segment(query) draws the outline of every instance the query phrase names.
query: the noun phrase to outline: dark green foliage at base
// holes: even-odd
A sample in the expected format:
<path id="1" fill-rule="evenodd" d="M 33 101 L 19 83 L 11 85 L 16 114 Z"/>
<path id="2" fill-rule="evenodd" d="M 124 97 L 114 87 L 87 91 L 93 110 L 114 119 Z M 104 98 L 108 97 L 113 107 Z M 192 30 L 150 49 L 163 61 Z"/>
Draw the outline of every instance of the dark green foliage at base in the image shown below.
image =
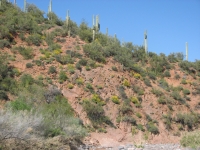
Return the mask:
<path id="1" fill-rule="evenodd" d="M 112 125 L 111 124 L 113 123 L 111 123 L 109 118 L 105 116 L 105 113 L 102 106 L 100 104 L 96 104 L 92 102 L 86 100 L 85 102 L 84 100 L 83 107 L 85 111 L 86 111 L 87 115 L 94 125 L 97 126 L 95 125 L 100 125 L 104 123 Z"/>

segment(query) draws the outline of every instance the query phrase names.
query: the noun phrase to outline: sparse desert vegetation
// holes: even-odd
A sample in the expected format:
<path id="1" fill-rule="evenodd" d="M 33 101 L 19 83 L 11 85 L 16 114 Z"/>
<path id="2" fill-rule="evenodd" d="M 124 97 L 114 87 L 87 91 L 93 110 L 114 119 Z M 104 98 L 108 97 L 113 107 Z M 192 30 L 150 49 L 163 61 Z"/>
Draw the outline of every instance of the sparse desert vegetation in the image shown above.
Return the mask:
<path id="1" fill-rule="evenodd" d="M 69 26 L 52 12 L 47 16 L 53 18 L 49 20 L 43 16 L 43 12 L 33 5 L 28 5 L 27 13 L 22 12 L 21 10 L 5 0 L 2 0 L 2 4 L 0 10 L 0 58 L 0 149 L 7 148 L 9 141 L 14 138 L 17 146 L 21 142 L 32 142 L 34 147 L 34 139 L 37 138 L 45 145 L 48 140 L 58 137 L 63 139 L 59 141 L 72 140 L 80 141 L 90 134 L 90 139 L 95 134 L 113 136 L 117 142 L 122 137 L 114 137 L 126 133 L 127 141 L 134 140 L 139 134 L 142 141 L 153 143 L 156 135 L 163 137 L 162 143 L 167 142 L 173 142 L 170 138 L 176 136 L 177 140 L 174 142 L 179 142 L 184 146 L 195 148 L 199 148 L 199 132 L 200 114 L 200 60 L 194 62 L 184 61 L 179 53 L 175 53 L 167 55 L 150 52 L 146 53 L 143 46 L 134 45 L 129 41 L 122 46 L 117 38 L 98 33 L 95 40 L 92 39 L 92 29 L 83 21 L 79 26 L 70 19 Z M 70 37 L 68 32 L 70 27 Z"/>

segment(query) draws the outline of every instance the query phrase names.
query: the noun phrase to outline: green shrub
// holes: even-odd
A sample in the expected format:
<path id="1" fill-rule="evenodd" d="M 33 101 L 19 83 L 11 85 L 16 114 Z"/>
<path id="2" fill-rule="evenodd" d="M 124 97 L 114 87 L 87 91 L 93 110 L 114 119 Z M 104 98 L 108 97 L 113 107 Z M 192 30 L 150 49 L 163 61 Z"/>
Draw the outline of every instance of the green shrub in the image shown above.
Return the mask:
<path id="1" fill-rule="evenodd" d="M 99 95 L 95 94 L 93 94 L 91 100 L 95 103 L 101 105 L 105 105 L 105 101 L 103 101 L 103 100 Z"/>
<path id="2" fill-rule="evenodd" d="M 27 39 L 26 37 L 26 41 L 29 45 L 34 44 L 36 46 L 40 46 L 40 45 L 42 41 L 41 36 L 40 35 L 36 33 L 37 34 L 34 34 L 30 35 Z"/>
<path id="3" fill-rule="evenodd" d="M 169 71 L 167 70 L 166 70 L 163 75 L 165 76 L 163 77 L 171 77 L 171 75 Z"/>
<path id="4" fill-rule="evenodd" d="M 8 100 L 9 99 L 7 93 L 5 91 L 1 90 L 0 91 L 0 100 Z"/>
<path id="5" fill-rule="evenodd" d="M 184 126 L 186 126 L 187 124 L 188 130 L 192 130 L 194 126 L 198 126 L 199 120 L 200 119 L 198 114 L 190 113 L 191 114 L 187 113 L 181 113 L 183 114 L 179 113 L 176 115 L 175 121 L 180 123 Z"/>
<path id="6" fill-rule="evenodd" d="M 123 81 L 123 85 L 127 87 L 130 87 L 130 82 L 126 79 Z"/>
<path id="7" fill-rule="evenodd" d="M 74 85 L 70 83 L 67 85 L 69 89 L 73 89 Z"/>
<path id="8" fill-rule="evenodd" d="M 163 92 L 157 89 L 154 88 L 150 91 L 158 97 L 162 96 L 163 94 Z"/>
<path id="9" fill-rule="evenodd" d="M 25 37 L 23 33 L 21 33 L 20 32 L 19 37 L 22 41 L 25 41 Z"/>
<path id="10" fill-rule="evenodd" d="M 118 96 L 112 96 L 111 99 L 113 103 L 118 104 L 120 103 Z"/>
<path id="11" fill-rule="evenodd" d="M 92 94 L 94 92 L 94 88 L 93 87 L 90 83 L 86 83 L 86 87 Z"/>
<path id="12" fill-rule="evenodd" d="M 146 114 L 146 118 L 148 122 L 152 122 L 153 121 L 150 115 Z"/>
<path id="13" fill-rule="evenodd" d="M 83 40 L 87 42 L 92 42 L 92 31 L 87 25 L 87 23 L 83 22 L 80 24 L 79 30 L 79 34 L 78 32 L 80 38 L 82 39 L 80 40 Z"/>
<path id="14" fill-rule="evenodd" d="M 136 121 L 133 117 L 129 116 L 125 115 L 127 116 L 122 117 L 122 121 L 125 122 L 127 122 L 133 125 L 136 125 Z"/>
<path id="15" fill-rule="evenodd" d="M 137 124 L 137 129 L 143 131 L 144 133 L 145 130 L 142 124 Z"/>
<path id="16" fill-rule="evenodd" d="M 65 43 L 66 41 L 66 39 L 61 38 L 63 39 L 59 38 L 57 38 L 56 41 L 61 43 Z"/>
<path id="17" fill-rule="evenodd" d="M 48 49 L 49 51 L 60 50 L 61 49 L 61 45 L 60 45 L 56 43 L 53 43 L 53 42 L 49 45 Z"/>
<path id="18" fill-rule="evenodd" d="M 139 73 L 135 73 L 133 74 L 134 78 L 139 79 L 141 79 L 141 75 Z"/>
<path id="19" fill-rule="evenodd" d="M 82 54 L 78 53 L 77 51 L 71 50 L 66 50 L 66 54 L 67 54 L 72 58 L 77 58 L 82 59 Z"/>
<path id="20" fill-rule="evenodd" d="M 65 72 L 64 71 L 60 71 L 59 76 L 59 82 L 61 83 L 65 82 L 68 78 Z"/>
<path id="21" fill-rule="evenodd" d="M 159 82 L 159 86 L 164 89 L 168 91 L 169 90 L 169 86 L 166 80 L 162 79 L 157 82 Z"/>
<path id="22" fill-rule="evenodd" d="M 5 47 L 9 47 L 10 46 L 10 42 L 4 39 L 0 39 L 0 48 L 3 49 Z"/>
<path id="23" fill-rule="evenodd" d="M 140 86 L 135 85 L 133 86 L 132 87 L 133 91 L 139 95 L 144 95 L 144 90 L 139 87 Z"/>
<path id="24" fill-rule="evenodd" d="M 78 78 L 77 80 L 76 78 L 76 84 L 81 85 L 83 85 L 84 80 L 82 78 Z"/>
<path id="25" fill-rule="evenodd" d="M 27 88 L 28 87 L 34 83 L 34 80 L 30 74 L 23 74 L 20 78 L 21 84 L 22 86 Z"/>
<path id="26" fill-rule="evenodd" d="M 44 133 L 44 136 L 47 137 L 54 137 L 59 135 L 63 135 L 65 133 L 61 131 L 63 130 L 61 128 L 57 128 L 53 127 L 55 128 L 47 128 Z"/>
<path id="27" fill-rule="evenodd" d="M 150 80 L 147 78 L 145 78 L 144 81 L 145 85 L 149 86 L 150 88 L 152 86 Z"/>
<path id="28" fill-rule="evenodd" d="M 133 108 L 131 107 L 129 107 L 131 106 L 125 103 L 123 103 L 123 104 L 120 108 L 120 112 L 124 115 L 130 113 L 134 112 L 133 111 Z"/>
<path id="29" fill-rule="evenodd" d="M 169 113 L 165 115 L 163 115 L 164 122 L 167 130 L 173 129 L 172 128 L 171 126 L 172 122 L 173 118 L 172 118 L 170 113 Z"/>
<path id="30" fill-rule="evenodd" d="M 88 66 L 85 67 L 86 71 L 90 71 L 92 69 Z"/>
<path id="31" fill-rule="evenodd" d="M 108 117 L 105 116 L 105 114 L 104 110 L 100 104 L 96 104 L 87 100 L 86 99 L 83 103 L 83 107 L 86 112 L 88 117 L 91 121 L 93 124 L 94 125 L 101 125 L 103 123 L 109 124 L 111 123 Z"/>
<path id="32" fill-rule="evenodd" d="M 88 64 L 91 68 L 96 68 L 97 66 L 95 61 L 91 60 L 90 61 L 89 59 Z"/>
<path id="33" fill-rule="evenodd" d="M 139 104 L 139 101 L 137 97 L 131 97 L 130 99 L 132 103 L 137 104 Z"/>
<path id="34" fill-rule="evenodd" d="M 62 20 L 58 18 L 56 14 L 53 12 L 49 12 L 47 15 L 48 18 L 50 18 L 49 22 L 50 22 L 59 26 L 62 26 L 64 24 Z"/>
<path id="35" fill-rule="evenodd" d="M 82 70 L 82 66 L 78 63 L 77 62 L 75 66 L 76 68 L 77 69 L 81 71 Z"/>
<path id="36" fill-rule="evenodd" d="M 116 66 L 112 66 L 112 70 L 117 72 L 118 70 Z"/>
<path id="37" fill-rule="evenodd" d="M 11 109 L 15 111 L 26 110 L 30 111 L 32 107 L 31 107 L 30 103 L 29 105 L 26 101 L 20 99 L 16 99 L 15 101 L 10 102 L 10 105 Z"/>
<path id="38" fill-rule="evenodd" d="M 42 66 L 43 64 L 44 63 L 40 60 L 34 60 L 33 62 L 38 66 Z"/>
<path id="39" fill-rule="evenodd" d="M 81 50 L 80 46 L 78 45 L 76 45 L 76 50 Z"/>
<path id="40" fill-rule="evenodd" d="M 27 63 L 26 66 L 26 68 L 32 68 L 33 64 L 31 63 Z"/>
<path id="41" fill-rule="evenodd" d="M 171 93 L 171 96 L 176 100 L 182 103 L 185 103 L 184 99 L 183 99 L 178 91 L 175 91 Z"/>
<path id="42" fill-rule="evenodd" d="M 159 129 L 155 126 L 153 122 L 148 122 L 146 126 L 147 130 L 153 134 L 159 134 Z"/>
<path id="43" fill-rule="evenodd" d="M 87 60 L 82 58 L 82 59 L 79 60 L 79 64 L 83 66 L 86 66 L 87 64 Z"/>
<path id="44" fill-rule="evenodd" d="M 74 62 L 74 60 L 68 55 L 56 55 L 56 61 L 62 64 L 62 65 L 69 64 L 73 64 Z"/>
<path id="45" fill-rule="evenodd" d="M 181 84 L 185 84 L 183 85 L 187 84 L 187 81 L 184 79 L 182 79 L 181 82 Z"/>
<path id="46" fill-rule="evenodd" d="M 20 47 L 14 47 L 13 50 L 17 50 L 24 58 L 25 59 L 32 59 L 34 57 L 33 50 L 33 49 L 29 47 L 27 48 L 19 46 Z"/>
<path id="47" fill-rule="evenodd" d="M 190 93 L 191 92 L 187 89 L 185 89 L 182 91 L 184 95 L 189 95 Z"/>
<path id="48" fill-rule="evenodd" d="M 138 118 L 142 118 L 142 115 L 141 114 L 137 112 L 136 115 Z"/>
<path id="49" fill-rule="evenodd" d="M 57 73 L 56 67 L 54 66 L 50 66 L 48 70 L 48 73 L 51 74 Z"/>
<path id="50" fill-rule="evenodd" d="M 158 79 L 157 78 L 155 73 L 150 71 L 149 73 L 148 71 L 148 75 L 150 79 L 154 80 Z"/>
<path id="51" fill-rule="evenodd" d="M 166 98 L 163 96 L 161 96 L 158 100 L 159 105 L 160 104 L 164 104 L 162 105 L 167 104 Z"/>
<path id="52" fill-rule="evenodd" d="M 99 62 L 104 63 L 106 62 L 105 58 L 102 53 L 103 49 L 102 46 L 98 43 L 96 42 L 92 42 L 94 43 L 84 45 L 83 47 L 84 53 L 85 51 L 86 56 L 90 57 L 91 59 L 96 61 Z"/>
<path id="53" fill-rule="evenodd" d="M 199 149 L 200 147 L 200 132 L 198 131 L 194 132 L 191 132 L 184 135 L 180 141 L 181 145 L 184 147 L 189 147 L 193 149 Z"/>
<path id="54" fill-rule="evenodd" d="M 175 77 L 176 80 L 180 79 L 180 75 L 176 74 Z"/>
<path id="55" fill-rule="evenodd" d="M 67 67 L 68 70 L 70 74 L 74 74 L 75 72 L 75 67 L 73 65 L 69 64 Z"/>
<path id="56" fill-rule="evenodd" d="M 12 71 L 15 76 L 17 76 L 17 77 L 21 75 L 21 73 L 19 69 L 15 68 L 13 68 Z"/>
<path id="57" fill-rule="evenodd" d="M 119 86 L 118 89 L 121 99 L 123 100 L 127 99 L 127 96 L 125 92 L 125 88 L 123 86 Z"/>

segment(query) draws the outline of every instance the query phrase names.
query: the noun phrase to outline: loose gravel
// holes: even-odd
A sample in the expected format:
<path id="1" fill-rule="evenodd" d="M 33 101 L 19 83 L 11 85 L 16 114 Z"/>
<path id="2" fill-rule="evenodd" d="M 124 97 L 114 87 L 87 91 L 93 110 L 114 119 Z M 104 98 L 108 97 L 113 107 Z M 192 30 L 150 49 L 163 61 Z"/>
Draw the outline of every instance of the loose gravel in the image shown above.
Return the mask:
<path id="1" fill-rule="evenodd" d="M 129 144 L 130 145 L 123 145 L 116 147 L 100 147 L 102 146 L 97 147 L 90 145 L 81 145 L 79 148 L 79 150 L 195 150 L 191 148 L 184 148 L 178 144 L 148 144 L 137 146 Z M 200 150 L 200 148 L 198 149 L 199 150 Z"/>

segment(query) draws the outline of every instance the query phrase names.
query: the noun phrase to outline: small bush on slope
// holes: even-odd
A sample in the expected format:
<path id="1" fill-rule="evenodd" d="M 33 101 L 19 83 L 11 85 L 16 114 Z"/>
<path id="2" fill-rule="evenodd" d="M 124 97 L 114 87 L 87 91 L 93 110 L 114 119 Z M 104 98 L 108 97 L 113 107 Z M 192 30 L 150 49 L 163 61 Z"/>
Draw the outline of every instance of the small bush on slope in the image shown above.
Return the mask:
<path id="1" fill-rule="evenodd" d="M 197 132 L 186 133 L 182 138 L 180 142 L 182 146 L 187 147 L 189 147 L 195 149 L 200 148 L 200 131 L 195 131 Z"/>
<path id="2" fill-rule="evenodd" d="M 13 51 L 18 51 L 24 58 L 25 59 L 31 59 L 34 57 L 33 53 L 33 49 L 32 48 L 24 47 L 18 46 L 20 47 L 15 47 L 14 46 Z"/>
<path id="3" fill-rule="evenodd" d="M 93 123 L 94 127 L 98 127 L 96 126 L 101 125 L 104 123 L 111 125 L 112 125 L 112 123 L 108 117 L 104 115 L 106 114 L 105 113 L 102 106 L 100 104 L 96 104 L 90 101 L 86 100 L 85 100 L 83 104 L 83 107 L 86 112 L 88 117 L 91 121 Z"/>

